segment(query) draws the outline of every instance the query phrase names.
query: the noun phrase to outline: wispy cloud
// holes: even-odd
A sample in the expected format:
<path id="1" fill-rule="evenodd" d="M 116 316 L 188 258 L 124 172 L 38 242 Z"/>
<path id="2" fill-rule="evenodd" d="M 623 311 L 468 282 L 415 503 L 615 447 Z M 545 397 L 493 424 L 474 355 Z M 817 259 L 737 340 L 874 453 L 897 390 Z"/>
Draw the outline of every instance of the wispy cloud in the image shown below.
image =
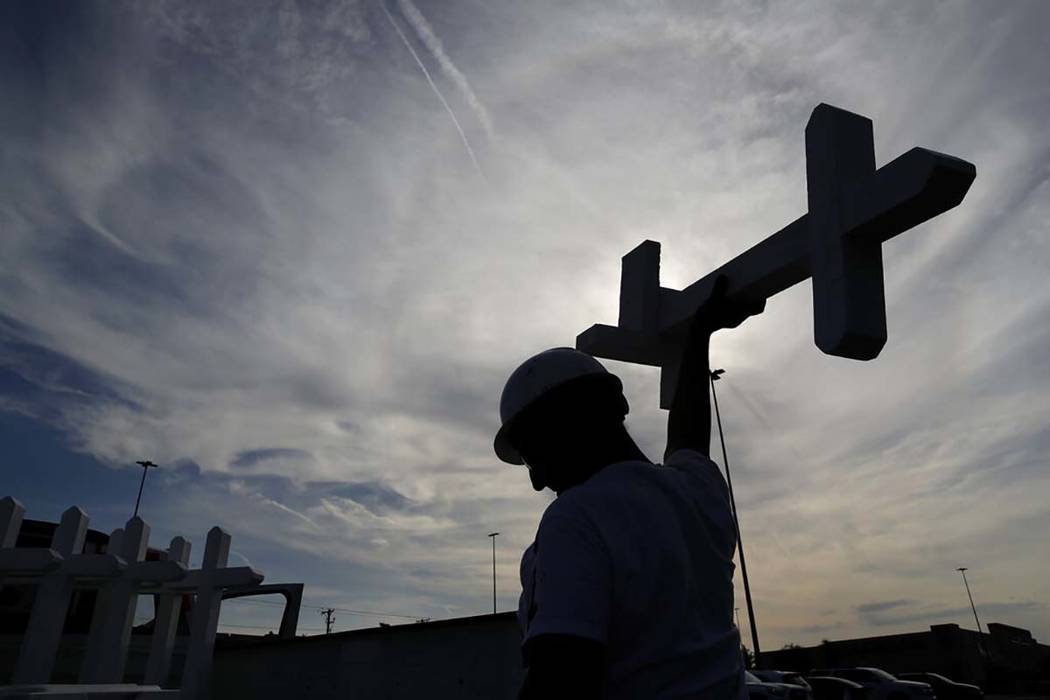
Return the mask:
<path id="1" fill-rule="evenodd" d="M 384 1 L 380 0 L 380 6 L 385 16 L 423 74 L 428 84 L 443 106 L 459 135 L 465 149 L 479 175 L 483 175 L 481 168 L 474 151 L 454 111 L 432 78 L 430 73 L 386 6 Z"/>
<path id="2" fill-rule="evenodd" d="M 489 139 L 495 138 L 491 119 L 487 110 L 477 96 L 466 78 L 449 57 L 440 39 L 424 16 L 410 0 L 399 0 L 400 9 L 415 31 L 417 35 L 431 53 L 448 79 L 456 86 L 484 129 Z"/>
<path id="3" fill-rule="evenodd" d="M 29 435 L 25 421 L 46 426 L 78 466 L 88 454 L 113 467 L 147 456 L 162 464 L 149 514 L 158 537 L 227 526 L 239 550 L 273 579 L 302 579 L 329 604 L 434 616 L 481 611 L 490 605 L 488 532 L 498 528 L 501 607 L 515 603 L 517 553 L 527 545 L 549 496 L 533 494 L 522 471 L 499 465 L 490 451 L 502 381 L 518 361 L 544 347 L 567 344 L 590 323 L 615 321 L 620 256 L 646 237 L 662 241 L 665 284 L 680 287 L 804 213 L 803 130 L 812 107 L 823 100 L 873 117 L 879 164 L 918 144 L 975 161 L 978 177 L 963 206 L 888 243 L 884 249 L 890 339 L 880 359 L 862 364 L 821 355 L 812 345 L 810 288 L 805 283 L 770 302 L 765 315 L 713 340 L 713 361 L 728 370 L 719 394 L 760 627 L 769 644 L 909 629 L 940 621 L 966 622 L 967 599 L 954 567 L 967 565 L 979 611 L 1050 637 L 1050 612 L 1025 602 L 1050 600 L 1050 569 L 1038 556 L 1050 518 L 1046 416 L 1050 408 L 1049 182 L 1046 177 L 1049 47 L 1041 33 L 1050 9 L 1045 3 L 919 5 L 713 4 L 697 10 L 612 2 L 440 4 L 179 2 L 64 5 L 61 22 L 47 3 L 0 4 L 0 24 L 18 31 L 19 42 L 0 42 L 3 142 L 0 173 L 0 407 L 13 435 Z M 649 454 L 660 455 L 665 428 L 653 370 L 609 363 L 623 377 L 633 408 L 628 422 Z M 124 474 L 99 468 L 98 519 L 115 527 L 126 514 Z M 39 495 L 31 513 L 80 499 L 88 490 L 54 473 L 57 494 Z M 916 601 L 883 610 L 858 608 L 887 601 Z M 499 143 L 479 141 L 495 124 Z"/>

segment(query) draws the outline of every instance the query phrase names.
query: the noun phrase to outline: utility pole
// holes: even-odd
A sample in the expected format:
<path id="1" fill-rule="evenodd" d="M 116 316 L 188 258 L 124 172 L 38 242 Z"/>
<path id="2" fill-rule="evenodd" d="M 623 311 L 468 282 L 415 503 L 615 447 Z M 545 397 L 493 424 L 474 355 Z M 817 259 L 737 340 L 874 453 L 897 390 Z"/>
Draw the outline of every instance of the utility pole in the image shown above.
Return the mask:
<path id="1" fill-rule="evenodd" d="M 724 436 L 714 383 L 725 372 L 724 368 L 711 371 L 710 377 L 712 397 L 714 405 L 719 433 L 734 524 L 737 532 L 738 549 L 753 647 L 754 661 L 754 668 L 760 668 L 760 647 L 744 553 L 744 548 L 738 518 Z"/>
<path id="2" fill-rule="evenodd" d="M 158 465 L 148 460 L 140 460 L 135 463 L 143 468 L 142 478 L 140 482 L 140 486 L 136 500 L 133 515 L 132 517 L 136 517 L 138 513 L 146 475 L 149 468 L 157 468 Z"/>
<path id="3" fill-rule="evenodd" d="M 326 635 L 331 633 L 332 625 L 336 619 L 334 615 L 335 611 L 332 607 L 319 611 L 321 615 L 325 618 L 326 631 Z"/>
<path id="4" fill-rule="evenodd" d="M 971 606 L 975 620 L 978 629 L 979 635 L 983 634 L 981 626 L 972 596 L 965 572 L 969 569 L 966 567 L 960 567 L 955 569 L 961 573 Z"/>
<path id="5" fill-rule="evenodd" d="M 495 615 L 497 611 L 496 592 L 496 569 L 495 546 L 495 537 L 499 535 L 499 532 L 492 532 L 487 535 L 492 541 L 492 578 L 493 600 L 493 614 Z"/>

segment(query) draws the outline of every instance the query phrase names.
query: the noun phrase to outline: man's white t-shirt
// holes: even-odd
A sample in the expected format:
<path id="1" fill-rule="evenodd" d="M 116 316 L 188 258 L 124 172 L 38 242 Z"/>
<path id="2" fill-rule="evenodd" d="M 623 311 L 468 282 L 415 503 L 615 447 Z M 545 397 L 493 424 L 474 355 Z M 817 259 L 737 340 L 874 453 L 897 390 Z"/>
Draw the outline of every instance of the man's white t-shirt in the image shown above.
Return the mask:
<path id="1" fill-rule="evenodd" d="M 739 633 L 733 622 L 733 579 L 736 536 L 726 483 L 715 463 L 694 450 L 679 450 L 662 466 L 639 461 L 613 463 L 557 498 L 545 509 L 534 543 L 525 551 L 521 564 L 522 594 L 518 610 L 524 642 L 541 634 L 573 635 L 599 641 L 607 647 L 603 698 L 746 698 Z"/>

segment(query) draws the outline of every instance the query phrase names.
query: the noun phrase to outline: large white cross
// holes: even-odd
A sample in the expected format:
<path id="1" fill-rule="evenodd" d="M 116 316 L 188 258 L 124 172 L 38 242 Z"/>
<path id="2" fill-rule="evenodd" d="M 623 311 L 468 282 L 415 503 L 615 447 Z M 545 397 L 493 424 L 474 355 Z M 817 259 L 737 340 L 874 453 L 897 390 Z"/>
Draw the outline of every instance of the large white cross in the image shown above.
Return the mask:
<path id="1" fill-rule="evenodd" d="M 824 353 L 866 361 L 877 357 L 887 340 L 881 243 L 960 204 L 977 174 L 973 163 L 923 148 L 914 148 L 876 171 L 872 122 L 867 118 L 823 103 L 814 109 L 805 131 L 809 212 L 681 291 L 659 286 L 660 243 L 647 240 L 623 257 L 618 326 L 594 325 L 577 336 L 576 348 L 599 357 L 661 367 L 661 407 L 670 408 L 685 330 L 699 305 L 710 296 L 715 279 L 722 274 L 727 278 L 726 297 L 729 302 L 757 302 L 768 298 L 812 276 L 815 342 Z"/>

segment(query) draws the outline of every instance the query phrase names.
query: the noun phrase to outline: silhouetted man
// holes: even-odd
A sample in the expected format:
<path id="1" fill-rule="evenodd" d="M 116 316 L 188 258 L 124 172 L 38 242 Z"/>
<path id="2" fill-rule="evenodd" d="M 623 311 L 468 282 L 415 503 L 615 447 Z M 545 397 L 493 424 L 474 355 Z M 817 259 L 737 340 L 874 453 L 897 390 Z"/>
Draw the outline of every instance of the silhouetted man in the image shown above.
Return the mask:
<path id="1" fill-rule="evenodd" d="M 723 300 L 724 280 L 719 281 L 710 300 L 697 311 L 684 346 L 678 383 L 670 412 L 664 465 L 655 465 L 646 458 L 623 425 L 628 409 L 620 381 L 591 356 L 568 348 L 555 348 L 530 358 L 511 375 L 501 396 L 501 428 L 494 443 L 497 454 L 505 462 L 527 465 L 534 489 L 550 488 L 558 494 L 541 519 L 534 543 L 524 553 L 521 565 L 522 594 L 519 607 L 526 675 L 520 698 L 722 698 L 736 700 L 746 697 L 739 634 L 733 623 L 733 557 L 737 538 L 724 477 L 710 458 L 709 337 L 716 330 L 735 327 L 765 306 L 733 307 Z"/>

